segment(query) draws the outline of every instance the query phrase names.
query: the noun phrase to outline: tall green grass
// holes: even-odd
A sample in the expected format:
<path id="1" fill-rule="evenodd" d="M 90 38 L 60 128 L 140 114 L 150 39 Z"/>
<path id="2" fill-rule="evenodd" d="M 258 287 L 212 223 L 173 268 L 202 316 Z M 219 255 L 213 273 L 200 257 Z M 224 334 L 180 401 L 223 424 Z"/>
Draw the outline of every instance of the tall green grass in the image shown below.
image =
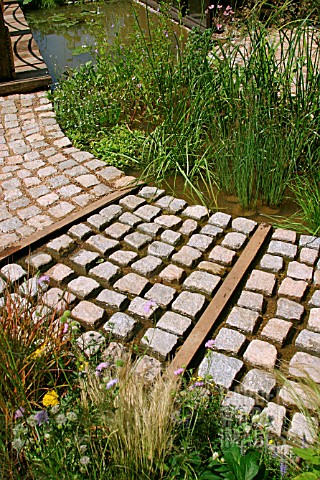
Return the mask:
<path id="1" fill-rule="evenodd" d="M 144 130 L 147 138 L 134 160 L 138 161 L 143 179 L 161 182 L 168 178 L 183 177 L 186 188 L 190 188 L 205 203 L 215 203 L 217 189 L 237 195 L 242 208 L 254 207 L 258 200 L 267 205 L 276 206 L 283 200 L 286 190 L 290 186 L 306 163 L 316 163 L 318 158 L 320 122 L 319 106 L 320 90 L 320 61 L 319 32 L 306 21 L 294 22 L 274 31 L 256 21 L 244 23 L 241 30 L 241 38 L 213 41 L 211 32 L 190 31 L 186 42 L 172 33 L 169 18 L 160 16 L 155 23 L 148 12 L 148 27 L 146 32 L 137 21 L 130 45 L 118 41 L 105 55 L 105 45 L 101 43 L 97 66 L 86 67 L 61 83 L 55 95 L 55 106 L 58 118 L 70 137 L 88 147 L 93 140 L 96 152 L 103 151 L 103 139 L 117 123 L 127 124 L 131 130 Z"/>

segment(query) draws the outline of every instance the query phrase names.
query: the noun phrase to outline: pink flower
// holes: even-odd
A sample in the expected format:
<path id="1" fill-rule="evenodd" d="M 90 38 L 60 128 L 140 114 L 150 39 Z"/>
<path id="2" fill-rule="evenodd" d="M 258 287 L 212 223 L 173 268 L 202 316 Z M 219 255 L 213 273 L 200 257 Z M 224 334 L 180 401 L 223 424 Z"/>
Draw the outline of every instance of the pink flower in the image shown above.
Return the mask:
<path id="1" fill-rule="evenodd" d="M 195 388 L 204 386 L 205 385 L 203 381 L 196 381 L 191 387 L 191 389 L 195 389 Z"/>
<path id="2" fill-rule="evenodd" d="M 109 362 L 103 362 L 99 364 L 96 368 L 96 373 L 95 371 L 97 377 L 101 376 L 102 369 L 103 370 L 107 368 L 111 365 L 110 364 Z"/>
<path id="3" fill-rule="evenodd" d="M 219 9 L 223 8 L 223 6 L 219 4 L 217 6 L 218 10 Z"/>
<path id="4" fill-rule="evenodd" d="M 209 5 L 208 8 L 210 10 L 214 9 L 214 5 Z"/>
<path id="5" fill-rule="evenodd" d="M 64 322 L 63 330 L 63 334 L 66 334 L 67 333 L 69 329 L 69 325 L 67 321 L 65 324 Z"/>
<path id="6" fill-rule="evenodd" d="M 145 303 L 144 307 L 144 311 L 145 313 L 149 313 L 152 308 L 152 307 L 156 306 L 156 304 L 153 300 L 149 300 Z"/>
<path id="7" fill-rule="evenodd" d="M 23 407 L 19 407 L 16 411 L 14 415 L 14 419 L 22 418 L 24 415 L 25 409 Z"/>
<path id="8" fill-rule="evenodd" d="M 217 30 L 221 30 L 222 26 L 222 24 L 217 24 L 216 26 Z"/>
<path id="9" fill-rule="evenodd" d="M 215 344 L 215 341 L 211 339 L 212 340 L 208 340 L 205 344 L 205 346 L 207 349 L 211 349 L 214 348 Z"/>
<path id="10" fill-rule="evenodd" d="M 178 369 L 173 372 L 175 376 L 176 374 L 177 376 L 180 375 L 184 372 L 184 369 L 182 368 L 180 368 Z"/>

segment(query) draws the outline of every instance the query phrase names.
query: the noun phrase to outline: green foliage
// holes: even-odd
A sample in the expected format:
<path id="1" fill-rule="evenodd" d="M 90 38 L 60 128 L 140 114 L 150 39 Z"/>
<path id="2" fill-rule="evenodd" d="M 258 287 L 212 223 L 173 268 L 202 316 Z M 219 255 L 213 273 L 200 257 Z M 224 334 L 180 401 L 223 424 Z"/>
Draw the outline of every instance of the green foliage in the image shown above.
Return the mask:
<path id="1" fill-rule="evenodd" d="M 306 448 L 294 448 L 293 450 L 294 454 L 300 457 L 304 461 L 304 465 L 307 467 L 308 471 L 302 473 L 297 476 L 295 476 L 293 480 L 317 480 L 320 476 L 320 449 L 315 447 L 308 447 Z"/>

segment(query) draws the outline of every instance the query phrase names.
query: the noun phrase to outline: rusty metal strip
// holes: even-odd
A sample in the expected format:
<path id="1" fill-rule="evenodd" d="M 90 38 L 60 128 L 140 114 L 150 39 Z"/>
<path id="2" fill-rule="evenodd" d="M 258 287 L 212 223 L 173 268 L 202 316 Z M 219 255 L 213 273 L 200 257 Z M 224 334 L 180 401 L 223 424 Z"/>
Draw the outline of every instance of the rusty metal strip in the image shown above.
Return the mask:
<path id="1" fill-rule="evenodd" d="M 27 248 L 31 249 L 34 245 L 44 241 L 46 239 L 57 233 L 61 230 L 65 230 L 74 223 L 85 218 L 101 208 L 106 206 L 120 199 L 128 194 L 133 192 L 142 186 L 142 182 L 129 188 L 122 190 L 113 192 L 108 195 L 75 213 L 70 215 L 63 219 L 50 225 L 42 230 L 37 232 L 22 240 L 13 244 L 0 252 L 0 262 L 12 255 L 18 253 Z"/>
<path id="2" fill-rule="evenodd" d="M 181 367 L 188 368 L 191 364 L 196 355 L 203 347 L 206 340 L 232 296 L 252 263 L 269 234 L 272 228 L 270 224 L 262 223 L 259 226 L 232 269 L 229 273 L 221 286 L 205 311 L 195 326 L 171 363 L 167 368 L 168 373 L 173 373 L 174 370 Z"/>

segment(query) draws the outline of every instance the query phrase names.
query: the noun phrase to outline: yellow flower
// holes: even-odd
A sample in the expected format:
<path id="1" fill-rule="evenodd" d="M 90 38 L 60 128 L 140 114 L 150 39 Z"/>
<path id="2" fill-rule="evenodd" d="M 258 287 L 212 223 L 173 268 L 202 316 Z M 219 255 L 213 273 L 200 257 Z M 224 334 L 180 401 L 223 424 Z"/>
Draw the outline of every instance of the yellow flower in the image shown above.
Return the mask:
<path id="1" fill-rule="evenodd" d="M 80 372 L 84 372 L 87 371 L 89 364 L 89 362 L 84 362 L 80 364 L 78 368 L 79 373 Z"/>
<path id="2" fill-rule="evenodd" d="M 47 343 L 45 342 L 42 346 L 35 350 L 29 357 L 31 359 L 35 359 L 40 357 L 44 354 L 46 349 Z"/>
<path id="3" fill-rule="evenodd" d="M 270 444 L 268 445 L 270 445 L 274 444 L 274 440 L 270 439 L 268 443 Z"/>
<path id="4" fill-rule="evenodd" d="M 42 402 L 42 404 L 46 407 L 54 406 L 59 404 L 59 397 L 55 390 L 49 390 L 44 396 Z"/>

